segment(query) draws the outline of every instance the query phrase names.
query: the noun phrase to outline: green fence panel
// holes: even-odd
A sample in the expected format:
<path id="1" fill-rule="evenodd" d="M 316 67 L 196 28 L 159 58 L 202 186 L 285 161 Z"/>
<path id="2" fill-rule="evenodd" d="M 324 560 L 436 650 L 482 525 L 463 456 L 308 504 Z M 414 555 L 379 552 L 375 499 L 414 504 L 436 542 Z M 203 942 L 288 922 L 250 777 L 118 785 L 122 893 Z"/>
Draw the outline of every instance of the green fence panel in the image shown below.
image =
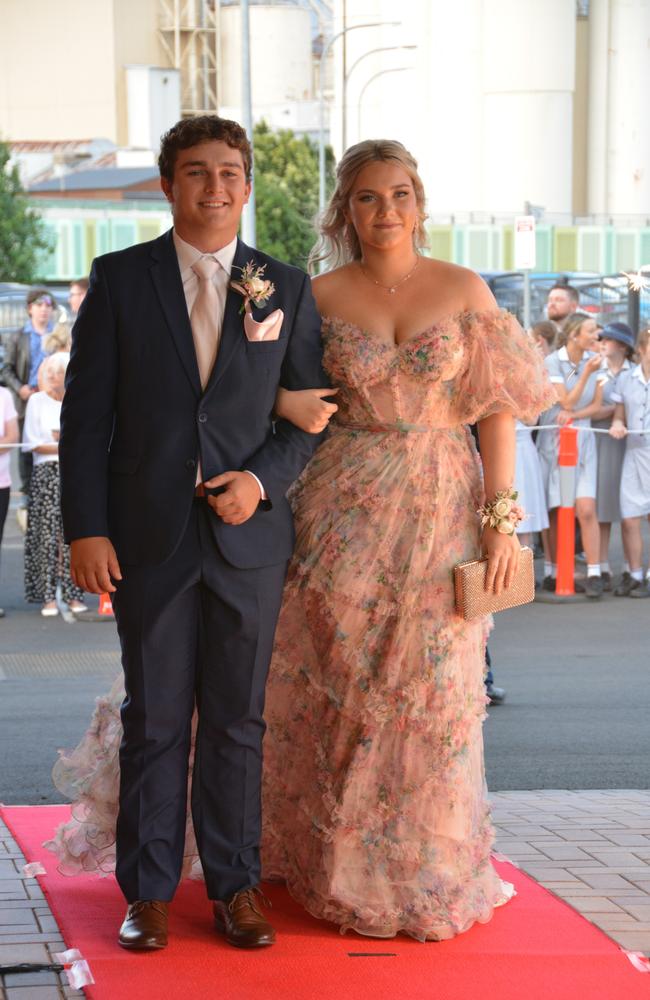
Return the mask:
<path id="1" fill-rule="evenodd" d="M 454 259 L 453 246 L 453 228 L 450 226 L 431 226 L 428 231 L 429 235 L 429 246 L 432 257 L 449 262 Z"/>
<path id="2" fill-rule="evenodd" d="M 624 270 L 628 272 L 634 270 L 640 265 L 639 256 L 639 250 L 638 246 L 640 241 L 637 237 L 637 231 L 625 231 L 617 230 L 615 233 L 615 251 L 614 270 L 619 271 Z"/>
<path id="3" fill-rule="evenodd" d="M 577 252 L 577 229 L 574 227 L 556 227 L 554 231 L 554 270 L 561 271 L 574 271 L 578 269 Z"/>
<path id="4" fill-rule="evenodd" d="M 514 268 L 514 226 L 503 226 L 501 232 L 502 237 L 501 248 L 501 268 L 506 271 L 512 271 Z"/>
<path id="5" fill-rule="evenodd" d="M 120 220 L 110 219 L 110 238 L 112 251 L 124 249 L 132 246 L 138 242 L 137 230 L 135 222 L 128 220 Z"/>

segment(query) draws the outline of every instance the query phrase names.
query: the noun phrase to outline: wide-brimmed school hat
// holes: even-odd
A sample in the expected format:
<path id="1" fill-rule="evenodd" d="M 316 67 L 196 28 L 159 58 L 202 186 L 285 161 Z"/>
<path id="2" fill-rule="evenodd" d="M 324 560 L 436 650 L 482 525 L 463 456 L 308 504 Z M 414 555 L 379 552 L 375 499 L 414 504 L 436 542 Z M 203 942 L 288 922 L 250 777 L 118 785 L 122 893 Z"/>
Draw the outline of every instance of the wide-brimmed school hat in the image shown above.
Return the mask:
<path id="1" fill-rule="evenodd" d="M 620 322 L 613 322 L 604 326 L 599 335 L 599 339 L 610 339 L 615 340 L 631 348 L 635 348 L 635 339 L 631 329 L 627 324 Z"/>

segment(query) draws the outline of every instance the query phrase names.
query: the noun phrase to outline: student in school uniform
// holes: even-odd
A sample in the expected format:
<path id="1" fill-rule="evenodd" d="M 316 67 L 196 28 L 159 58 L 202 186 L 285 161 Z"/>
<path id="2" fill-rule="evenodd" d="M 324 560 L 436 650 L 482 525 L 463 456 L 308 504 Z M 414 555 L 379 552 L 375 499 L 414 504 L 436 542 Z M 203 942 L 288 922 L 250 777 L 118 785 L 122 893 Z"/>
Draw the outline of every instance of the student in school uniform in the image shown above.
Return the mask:
<path id="1" fill-rule="evenodd" d="M 600 558 L 601 572 L 605 591 L 612 591 L 612 576 L 609 561 L 609 549 L 612 523 L 620 522 L 620 488 L 625 442 L 614 438 L 607 434 L 595 434 L 598 460 L 596 507 L 600 531 Z M 633 367 L 635 338 L 630 327 L 621 321 L 607 324 L 599 333 L 602 360 L 601 371 L 607 378 L 603 385 L 603 407 L 592 419 L 592 427 L 609 430 L 615 408 L 613 397 L 622 375 Z"/>
<path id="2" fill-rule="evenodd" d="M 532 525 L 533 521 L 541 522 L 542 526 L 538 529 L 531 527 L 524 529 L 532 532 L 539 530 L 544 557 L 546 589 L 555 590 L 555 581 L 551 575 L 551 568 L 554 560 L 551 550 L 546 494 L 546 488 L 543 471 L 535 443 L 536 436 L 534 432 L 526 431 L 520 421 L 516 421 L 517 441 L 516 470 L 520 469 L 528 456 L 528 465 L 532 467 L 534 480 L 529 477 L 524 481 L 534 483 L 533 488 L 538 499 L 530 501 L 527 496 L 519 501 L 529 516 L 523 524 Z M 536 323 L 528 331 L 543 358 L 548 357 L 556 348 L 558 329 L 554 322 L 548 320 Z M 534 465 L 529 448 L 535 448 L 536 456 Z M 520 537 L 521 544 L 532 544 L 528 541 Z M 531 502 L 535 505 L 533 517 L 531 515 Z M 523 443 L 524 453 L 520 456 L 519 449 Z M 516 480 L 515 487 L 520 491 Z M 525 434 L 529 443 L 525 443 Z M 543 422 L 540 416 L 539 422 Z"/>
<path id="3" fill-rule="evenodd" d="M 650 566 L 643 574 L 643 546 L 641 530 L 642 517 L 650 518 L 650 330 L 645 330 L 639 335 L 637 346 L 640 363 L 621 377 L 612 399 L 616 404 L 610 434 L 615 440 L 626 438 L 620 489 L 621 523 L 624 551 L 630 570 L 624 573 L 620 584 L 614 592 L 616 596 L 628 596 L 636 598 L 650 598 Z M 648 433 L 642 434 L 629 432 L 642 430 Z"/>
<path id="4" fill-rule="evenodd" d="M 516 457 L 514 487 L 519 494 L 518 502 L 526 512 L 526 517 L 517 527 L 516 531 L 522 545 L 533 547 L 535 533 L 546 533 L 549 525 L 544 484 L 539 455 L 532 438 L 531 428 L 516 420 Z"/>
<path id="5" fill-rule="evenodd" d="M 557 404 L 541 416 L 540 423 L 564 425 L 570 422 L 575 428 L 590 428 L 590 417 L 599 411 L 602 401 L 604 375 L 600 372 L 601 356 L 596 351 L 598 344 L 597 326 L 594 320 L 584 314 L 576 313 L 566 324 L 558 342 L 563 344 L 545 359 L 545 366 L 557 393 Z M 584 592 L 588 598 L 596 599 L 602 597 L 603 587 L 600 564 L 600 537 L 596 511 L 597 455 L 593 434 L 583 431 L 578 433 L 578 465 L 577 469 L 576 516 L 580 526 L 584 550 L 587 557 L 587 579 L 584 585 Z M 560 504 L 560 478 L 558 460 L 559 433 L 555 431 L 538 432 L 537 444 L 547 496 L 552 563 L 545 565 L 544 588 L 555 590 L 557 534 L 557 509 Z"/>

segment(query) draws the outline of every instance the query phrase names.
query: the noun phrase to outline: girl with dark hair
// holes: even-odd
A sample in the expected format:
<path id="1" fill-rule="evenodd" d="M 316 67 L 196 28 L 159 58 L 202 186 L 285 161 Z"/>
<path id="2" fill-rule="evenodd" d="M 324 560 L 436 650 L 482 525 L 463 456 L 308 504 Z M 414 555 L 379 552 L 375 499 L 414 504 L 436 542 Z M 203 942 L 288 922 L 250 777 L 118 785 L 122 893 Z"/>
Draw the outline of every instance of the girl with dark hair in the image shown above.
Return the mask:
<path id="1" fill-rule="evenodd" d="M 625 446 L 624 442 L 605 434 L 596 434 L 598 465 L 596 503 L 600 534 L 600 561 L 604 590 L 612 591 L 612 575 L 609 560 L 609 547 L 612 523 L 620 521 L 620 485 Z M 614 322 L 605 326 L 600 333 L 601 371 L 608 377 L 603 386 L 602 408 L 592 419 L 592 426 L 601 429 L 609 429 L 615 407 L 613 396 L 618 390 L 618 384 L 623 374 L 631 368 L 634 355 L 634 337 L 629 326 L 621 322 Z"/>
<path id="2" fill-rule="evenodd" d="M 650 565 L 643 574 L 643 547 L 641 524 L 643 518 L 650 520 L 650 329 L 640 332 L 637 343 L 639 364 L 622 375 L 612 396 L 615 408 L 610 434 L 616 440 L 625 440 L 625 452 L 621 477 L 620 498 L 623 544 L 629 570 L 625 571 L 620 584 L 615 591 L 616 596 L 629 596 L 635 598 L 650 598 Z M 644 433 L 628 434 L 630 430 Z"/>

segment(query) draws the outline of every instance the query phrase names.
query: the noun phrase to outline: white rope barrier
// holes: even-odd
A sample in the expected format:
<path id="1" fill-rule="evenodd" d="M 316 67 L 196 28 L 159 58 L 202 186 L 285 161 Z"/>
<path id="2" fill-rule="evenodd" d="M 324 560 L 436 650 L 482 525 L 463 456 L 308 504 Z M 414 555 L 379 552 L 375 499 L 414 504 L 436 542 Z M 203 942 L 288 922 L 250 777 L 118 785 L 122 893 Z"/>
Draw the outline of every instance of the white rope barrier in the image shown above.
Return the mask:
<path id="1" fill-rule="evenodd" d="M 532 426 L 526 425 L 517 428 L 517 430 L 524 430 L 532 432 L 542 430 L 560 430 L 564 426 L 575 430 L 579 432 L 588 432 L 605 434 L 609 434 L 609 428 L 599 428 L 583 426 L 577 426 L 572 423 L 562 425 L 553 424 L 547 425 L 536 425 Z M 626 436 L 634 434 L 639 434 L 641 435 L 650 434 L 650 429 L 634 430 L 636 429 L 626 429 Z"/>
<path id="2" fill-rule="evenodd" d="M 556 431 L 561 430 L 563 426 L 567 426 L 580 432 L 587 432 L 605 434 L 609 434 L 609 430 L 605 428 L 598 428 L 582 426 L 576 426 L 570 423 L 565 425 L 550 424 L 548 425 L 533 425 L 535 426 L 524 425 L 517 428 L 518 431 L 523 430 L 531 432 L 536 431 Z M 650 434 L 650 429 L 634 430 L 636 429 L 628 429 L 625 436 L 632 435 L 646 435 Z M 12 444 L 0 445 L 0 453 L 6 449 L 24 448 L 21 443 Z M 43 441 L 31 446 L 27 451 L 31 451 L 37 447 L 58 443 L 53 441 Z"/>

